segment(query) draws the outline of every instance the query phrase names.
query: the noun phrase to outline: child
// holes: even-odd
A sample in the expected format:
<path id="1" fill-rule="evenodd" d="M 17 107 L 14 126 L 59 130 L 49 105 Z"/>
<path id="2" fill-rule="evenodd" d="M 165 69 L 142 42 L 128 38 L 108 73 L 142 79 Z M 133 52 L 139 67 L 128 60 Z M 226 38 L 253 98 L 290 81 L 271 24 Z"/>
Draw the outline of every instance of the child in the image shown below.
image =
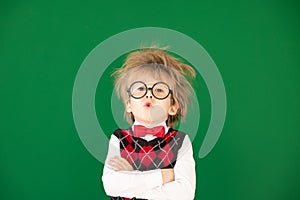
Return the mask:
<path id="1" fill-rule="evenodd" d="M 152 47 L 140 50 L 129 54 L 123 66 L 113 74 L 116 78 L 115 87 L 118 95 L 122 97 L 125 105 L 125 115 L 127 120 L 132 126 L 126 130 L 118 129 L 112 134 L 110 141 L 108 153 L 105 164 L 102 178 L 105 191 L 112 199 L 147 199 L 160 200 L 166 199 L 179 200 L 190 200 L 194 198 L 195 188 L 195 165 L 190 138 L 185 133 L 172 129 L 179 119 L 185 117 L 187 110 L 187 106 L 192 89 L 190 84 L 184 76 L 188 75 L 195 76 L 195 72 L 192 67 L 182 63 L 176 58 L 172 56 L 162 49 Z"/>

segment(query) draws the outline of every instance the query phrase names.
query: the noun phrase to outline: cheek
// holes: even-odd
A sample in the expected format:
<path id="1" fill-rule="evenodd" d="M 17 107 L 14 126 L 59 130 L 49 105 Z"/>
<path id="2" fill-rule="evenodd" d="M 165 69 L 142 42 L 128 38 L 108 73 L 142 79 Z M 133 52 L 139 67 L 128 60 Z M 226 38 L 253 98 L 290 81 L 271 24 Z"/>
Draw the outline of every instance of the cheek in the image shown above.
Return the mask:
<path id="1" fill-rule="evenodd" d="M 143 106 L 139 103 L 134 101 L 131 101 L 131 109 L 133 113 L 137 113 L 140 112 L 142 108 L 140 107 Z"/>
<path id="2" fill-rule="evenodd" d="M 153 112 L 155 112 L 158 116 L 158 114 L 162 116 L 168 116 L 169 109 L 170 107 L 170 103 L 168 101 L 164 101 L 162 102 L 161 102 L 153 107 Z"/>
<path id="3" fill-rule="evenodd" d="M 155 106 L 151 109 L 150 114 L 153 118 L 164 118 L 168 116 L 167 109 L 166 111 L 165 107 L 161 106 Z"/>

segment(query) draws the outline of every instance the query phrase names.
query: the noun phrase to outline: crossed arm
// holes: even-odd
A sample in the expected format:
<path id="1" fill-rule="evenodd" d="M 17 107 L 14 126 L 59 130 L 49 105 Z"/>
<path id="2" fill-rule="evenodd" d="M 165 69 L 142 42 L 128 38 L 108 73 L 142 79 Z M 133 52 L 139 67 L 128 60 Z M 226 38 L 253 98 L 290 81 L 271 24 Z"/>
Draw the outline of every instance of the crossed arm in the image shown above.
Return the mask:
<path id="1" fill-rule="evenodd" d="M 112 167 L 113 170 L 118 171 L 132 171 L 134 170 L 131 164 L 125 159 L 119 156 L 115 156 L 108 160 L 108 164 Z M 161 169 L 162 181 L 163 184 L 165 184 L 169 182 L 174 181 L 174 170 L 173 168 L 169 168 L 167 169 Z"/>
<path id="2" fill-rule="evenodd" d="M 177 199 L 190 200 L 194 198 L 195 188 L 195 163 L 193 158 L 192 145 L 187 135 L 185 138 L 182 147 L 178 153 L 178 157 L 174 169 L 159 169 L 142 172 L 133 169 L 126 159 L 120 157 L 119 141 L 113 134 L 110 141 L 108 154 L 104 168 L 102 179 L 106 193 L 111 196 L 121 196 L 131 198 L 135 197 L 139 198 L 160 200 Z"/>

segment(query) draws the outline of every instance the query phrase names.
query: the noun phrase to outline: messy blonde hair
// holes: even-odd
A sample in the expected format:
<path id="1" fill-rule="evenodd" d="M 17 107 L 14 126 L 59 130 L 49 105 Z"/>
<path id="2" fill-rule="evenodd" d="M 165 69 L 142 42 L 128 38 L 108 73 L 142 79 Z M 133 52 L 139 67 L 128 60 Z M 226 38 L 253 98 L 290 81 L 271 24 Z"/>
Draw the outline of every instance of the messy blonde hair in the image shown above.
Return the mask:
<path id="1" fill-rule="evenodd" d="M 195 78 L 195 73 L 194 69 L 190 66 L 184 63 L 178 58 L 172 56 L 163 49 L 155 47 L 143 48 L 139 50 L 133 52 L 128 55 L 122 67 L 118 69 L 112 74 L 115 78 L 115 88 L 118 96 L 122 98 L 125 104 L 130 98 L 127 92 L 127 90 L 132 82 L 136 81 L 138 78 L 138 74 L 143 73 L 150 73 L 154 78 L 158 78 L 162 79 L 162 77 L 167 78 L 171 88 L 173 92 L 173 99 L 172 104 L 178 103 L 179 109 L 175 115 L 169 115 L 166 122 L 169 127 L 174 127 L 180 118 L 184 119 L 186 115 L 187 110 L 187 106 L 189 102 L 189 98 L 192 93 L 192 86 L 186 78 Z M 124 115 L 127 121 L 132 124 L 134 120 L 134 117 L 132 113 L 127 113 L 125 109 Z"/>

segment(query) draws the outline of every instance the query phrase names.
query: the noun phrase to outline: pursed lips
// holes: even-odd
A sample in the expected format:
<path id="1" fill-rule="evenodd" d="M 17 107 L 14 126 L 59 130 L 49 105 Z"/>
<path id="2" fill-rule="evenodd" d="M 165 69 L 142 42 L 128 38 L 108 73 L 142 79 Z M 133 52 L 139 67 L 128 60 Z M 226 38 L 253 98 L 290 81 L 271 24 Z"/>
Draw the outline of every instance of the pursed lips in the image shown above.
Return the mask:
<path id="1" fill-rule="evenodd" d="M 152 106 L 151 102 L 146 102 L 144 105 L 144 107 L 151 108 Z"/>

